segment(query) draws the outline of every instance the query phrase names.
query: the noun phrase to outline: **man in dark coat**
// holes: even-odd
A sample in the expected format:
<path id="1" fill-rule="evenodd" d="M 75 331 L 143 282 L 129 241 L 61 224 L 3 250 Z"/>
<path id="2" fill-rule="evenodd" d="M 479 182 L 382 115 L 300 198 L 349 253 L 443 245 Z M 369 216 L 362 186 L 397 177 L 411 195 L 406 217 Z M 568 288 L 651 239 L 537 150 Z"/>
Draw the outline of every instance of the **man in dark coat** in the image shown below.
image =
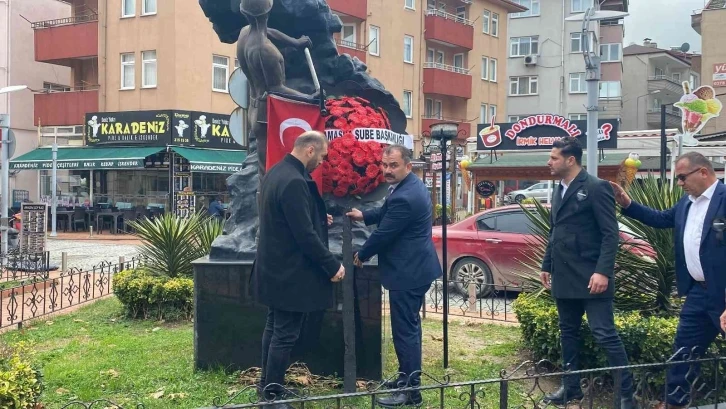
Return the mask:
<path id="1" fill-rule="evenodd" d="M 613 190 L 609 183 L 588 174 L 581 166 L 583 150 L 577 138 L 568 137 L 554 143 L 548 163 L 552 176 L 561 180 L 554 193 L 550 218 L 551 230 L 540 277 L 544 287 L 550 288 L 557 306 L 561 336 L 563 364 L 567 370 L 578 370 L 579 336 L 583 314 L 587 313 L 589 325 L 598 344 L 606 353 L 610 366 L 628 366 L 628 360 L 623 344 L 615 328 L 613 310 L 615 259 L 619 244 L 619 228 L 617 220 Z M 563 387 L 546 398 L 553 404 L 564 405 L 571 400 L 583 399 L 579 375 L 563 376 Z M 630 371 L 622 371 L 621 398 L 621 409 L 629 409 L 637 407 L 633 395 L 633 379 Z"/>
<path id="2" fill-rule="evenodd" d="M 348 215 L 355 221 L 364 221 L 366 225 L 376 224 L 377 228 L 355 256 L 355 262 L 359 266 L 377 254 L 382 285 L 389 290 L 392 335 L 401 375 L 394 385 L 420 386 L 422 330 L 419 312 L 432 282 L 443 274 L 431 237 L 432 217 L 431 196 L 422 181 L 412 171 L 411 152 L 401 145 L 391 145 L 383 151 L 382 166 L 385 178 L 389 185 L 389 194 L 382 207 L 362 212 L 354 208 Z M 378 400 L 379 406 L 392 407 L 422 403 L 422 398 L 419 391 L 409 393 L 396 393 Z"/>
<path id="3" fill-rule="evenodd" d="M 295 141 L 293 152 L 287 155 L 266 174 L 261 183 L 259 203 L 260 225 L 258 249 L 254 269 L 254 288 L 257 301 L 269 307 L 266 325 L 262 341 L 262 371 L 260 384 L 267 399 L 284 397 L 282 390 L 285 373 L 289 365 L 291 352 L 300 334 L 305 313 L 326 310 L 332 304 L 332 282 L 342 281 L 345 271 L 339 260 L 327 248 L 327 225 L 331 222 L 316 184 L 309 175 L 322 161 L 327 152 L 327 140 L 321 132 L 311 131 L 302 134 Z M 278 409 L 286 409 L 290 406 L 277 404 Z"/>

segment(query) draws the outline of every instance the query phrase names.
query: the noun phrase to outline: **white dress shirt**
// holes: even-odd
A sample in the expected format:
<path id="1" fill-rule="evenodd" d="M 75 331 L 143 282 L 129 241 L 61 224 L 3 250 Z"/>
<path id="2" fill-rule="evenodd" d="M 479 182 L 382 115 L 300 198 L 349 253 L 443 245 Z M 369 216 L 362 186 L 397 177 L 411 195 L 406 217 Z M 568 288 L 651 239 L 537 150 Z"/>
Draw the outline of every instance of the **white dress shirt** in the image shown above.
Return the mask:
<path id="1" fill-rule="evenodd" d="M 561 187 L 561 198 L 564 198 L 564 196 L 568 188 L 568 184 L 566 183 L 564 179 L 560 181 Z"/>
<path id="2" fill-rule="evenodd" d="M 711 186 L 699 197 L 689 196 L 689 198 L 692 203 L 688 214 L 684 232 L 683 242 L 685 254 L 686 264 L 689 272 L 696 281 L 705 281 L 703 270 L 700 257 L 700 248 L 705 219 L 711 200 L 718 183 L 718 181 Z"/>

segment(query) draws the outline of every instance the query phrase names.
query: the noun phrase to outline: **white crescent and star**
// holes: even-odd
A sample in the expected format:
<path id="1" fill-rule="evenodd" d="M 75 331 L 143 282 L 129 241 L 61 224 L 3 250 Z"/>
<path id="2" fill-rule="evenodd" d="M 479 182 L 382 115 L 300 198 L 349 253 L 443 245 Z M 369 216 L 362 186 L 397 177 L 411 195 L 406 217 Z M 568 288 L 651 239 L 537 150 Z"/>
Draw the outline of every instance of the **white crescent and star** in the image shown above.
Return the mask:
<path id="1" fill-rule="evenodd" d="M 307 132 L 308 131 L 312 131 L 312 128 L 310 124 L 304 120 L 299 118 L 288 118 L 281 123 L 279 132 L 281 145 L 285 147 L 283 136 L 284 131 L 288 129 L 293 127 L 300 128 Z"/>

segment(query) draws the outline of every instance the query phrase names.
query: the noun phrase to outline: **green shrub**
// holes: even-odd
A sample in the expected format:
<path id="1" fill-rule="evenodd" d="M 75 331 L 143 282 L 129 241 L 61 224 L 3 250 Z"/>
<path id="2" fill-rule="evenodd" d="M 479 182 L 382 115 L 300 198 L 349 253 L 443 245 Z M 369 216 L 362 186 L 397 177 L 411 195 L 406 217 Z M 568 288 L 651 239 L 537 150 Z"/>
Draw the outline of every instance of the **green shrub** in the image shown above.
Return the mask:
<path id="1" fill-rule="evenodd" d="M 162 275 L 153 275 L 144 270 L 127 270 L 113 275 L 113 289 L 116 296 L 124 306 L 128 316 L 132 318 L 149 318 L 173 320 L 191 318 L 193 307 L 193 280 L 186 278 L 172 278 Z"/>
<path id="2" fill-rule="evenodd" d="M 32 346 L 24 342 L 13 345 L 0 344 L 0 408 L 5 409 L 18 409 L 35 408 L 39 397 L 42 391 L 42 378 L 39 370 L 35 369 L 29 360 L 32 356 Z"/>

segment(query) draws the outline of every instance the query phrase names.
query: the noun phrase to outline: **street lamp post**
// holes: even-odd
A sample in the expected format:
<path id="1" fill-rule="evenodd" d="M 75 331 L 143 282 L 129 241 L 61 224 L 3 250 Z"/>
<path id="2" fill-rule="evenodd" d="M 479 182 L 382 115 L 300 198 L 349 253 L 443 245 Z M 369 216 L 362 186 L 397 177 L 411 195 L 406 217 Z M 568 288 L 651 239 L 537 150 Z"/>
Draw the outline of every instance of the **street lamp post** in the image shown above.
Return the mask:
<path id="1" fill-rule="evenodd" d="M 648 93 L 637 97 L 636 100 L 636 128 L 639 127 L 639 100 L 650 95 L 654 95 L 659 93 L 662 91 L 658 90 L 654 90 L 654 91 Z M 646 118 L 646 123 L 647 125 L 647 120 L 648 108 L 646 104 L 645 114 Z"/>

